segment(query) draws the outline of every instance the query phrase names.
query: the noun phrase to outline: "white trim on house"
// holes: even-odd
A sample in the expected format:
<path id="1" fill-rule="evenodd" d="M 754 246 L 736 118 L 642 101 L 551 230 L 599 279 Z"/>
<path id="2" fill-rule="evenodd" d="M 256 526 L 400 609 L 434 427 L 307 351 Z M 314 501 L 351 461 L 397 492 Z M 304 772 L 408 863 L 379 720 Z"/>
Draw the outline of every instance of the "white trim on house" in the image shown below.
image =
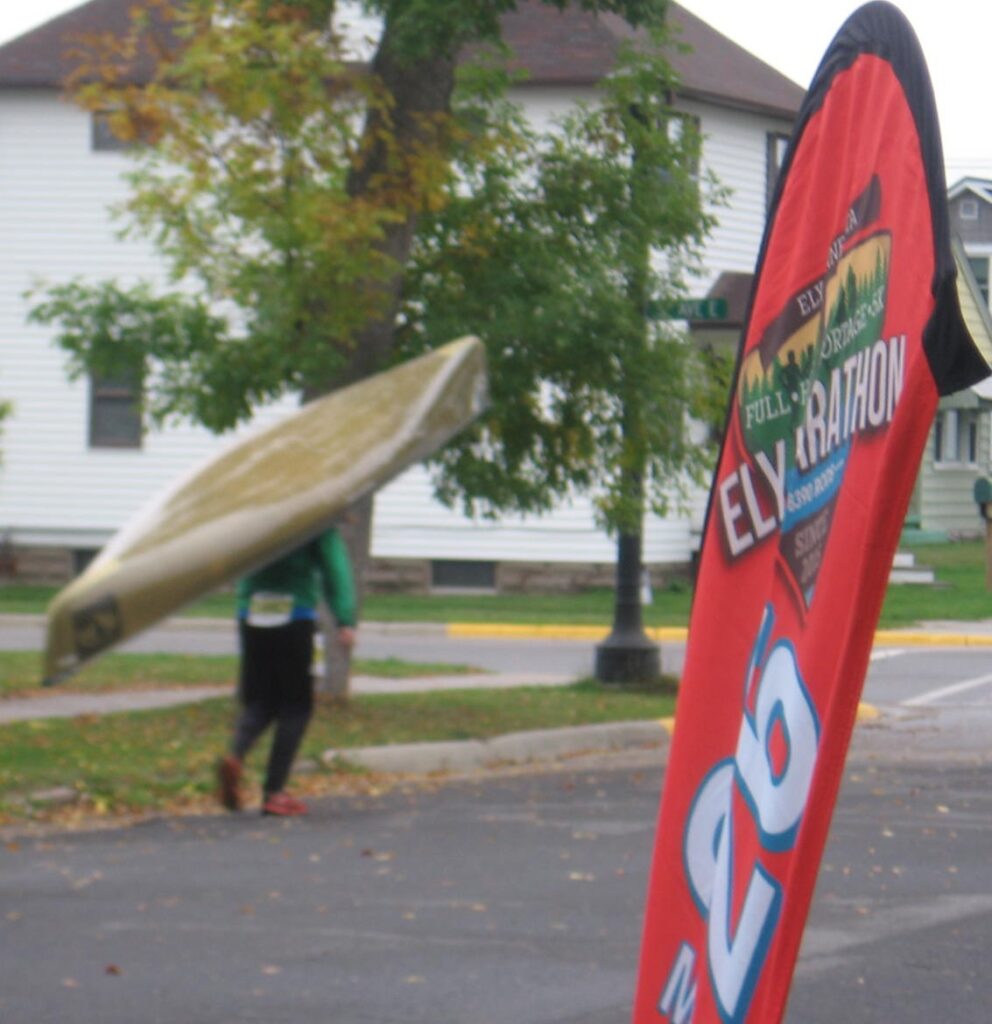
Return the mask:
<path id="1" fill-rule="evenodd" d="M 986 203 L 992 204 L 992 180 L 975 178 L 963 178 L 954 183 L 948 190 L 948 200 L 952 201 L 958 198 L 963 194 L 970 193 Z"/>

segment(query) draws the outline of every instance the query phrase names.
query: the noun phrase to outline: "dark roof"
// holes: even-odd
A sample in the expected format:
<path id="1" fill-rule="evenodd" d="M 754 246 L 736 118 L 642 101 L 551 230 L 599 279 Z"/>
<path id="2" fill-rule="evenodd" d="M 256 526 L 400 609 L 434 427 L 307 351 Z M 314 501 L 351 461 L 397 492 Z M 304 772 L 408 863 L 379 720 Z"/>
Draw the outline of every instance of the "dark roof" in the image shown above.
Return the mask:
<path id="1" fill-rule="evenodd" d="M 629 25 L 616 14 L 592 14 L 573 7 L 560 11 L 534 0 L 525 0 L 517 11 L 503 17 L 503 38 L 515 55 L 514 67 L 527 72 L 529 81 L 536 84 L 582 85 L 595 83 L 611 69 L 621 44 L 636 35 Z M 806 90 L 714 29 L 674 1 L 668 7 L 668 20 L 678 40 L 691 48 L 689 52 L 674 51 L 669 59 L 680 80 L 680 95 L 714 103 L 763 112 L 792 119 L 797 114 Z"/>
<path id="2" fill-rule="evenodd" d="M 578 85 L 595 83 L 612 68 L 620 44 L 634 34 L 630 26 L 615 14 L 595 15 L 573 7 L 560 11 L 537 0 L 524 0 L 518 10 L 503 17 L 504 38 L 515 56 L 514 66 L 527 72 L 529 82 L 540 85 Z M 669 6 L 669 21 L 678 28 L 680 38 L 693 49 L 688 53 L 674 53 L 670 61 L 681 79 L 681 95 L 791 118 L 797 113 L 805 90 L 674 2 Z M 93 33 L 122 33 L 128 25 L 130 12 L 139 0 L 91 0 L 0 46 L 0 86 L 60 87 L 76 63 L 73 50 L 81 38 Z M 150 59 L 137 72 L 148 76 L 152 67 Z"/>
<path id="3" fill-rule="evenodd" d="M 0 87 L 61 87 L 80 60 L 76 52 L 84 38 L 98 34 L 124 35 L 130 24 L 131 12 L 141 4 L 141 0 L 89 0 L 0 46 Z M 149 55 L 137 65 L 137 78 L 150 79 L 154 65 Z"/>
<path id="4" fill-rule="evenodd" d="M 670 3 L 669 22 L 680 27 L 680 40 L 691 47 L 691 53 L 675 53 L 670 61 L 681 81 L 680 92 L 686 96 L 787 117 L 791 120 L 797 113 L 805 96 L 805 89 L 734 42 L 676 3 Z"/>

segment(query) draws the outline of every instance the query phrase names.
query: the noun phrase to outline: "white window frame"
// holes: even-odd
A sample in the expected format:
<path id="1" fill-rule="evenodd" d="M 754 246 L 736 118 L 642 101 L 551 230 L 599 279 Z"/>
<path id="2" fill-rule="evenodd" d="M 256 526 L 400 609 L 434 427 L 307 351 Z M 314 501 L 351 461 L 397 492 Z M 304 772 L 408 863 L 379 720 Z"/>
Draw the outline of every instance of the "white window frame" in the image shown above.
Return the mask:
<path id="1" fill-rule="evenodd" d="M 769 212 L 778 178 L 782 168 L 790 140 L 790 134 L 780 131 L 766 132 L 765 204 L 766 213 Z"/>
<path id="2" fill-rule="evenodd" d="M 934 468 L 938 470 L 953 469 L 977 469 L 979 464 L 981 419 L 979 411 L 971 409 L 939 409 L 935 419 L 933 435 Z"/>
<path id="3" fill-rule="evenodd" d="M 974 198 L 964 198 L 959 203 L 958 212 L 959 220 L 976 221 L 979 219 L 979 207 L 978 200 Z"/>

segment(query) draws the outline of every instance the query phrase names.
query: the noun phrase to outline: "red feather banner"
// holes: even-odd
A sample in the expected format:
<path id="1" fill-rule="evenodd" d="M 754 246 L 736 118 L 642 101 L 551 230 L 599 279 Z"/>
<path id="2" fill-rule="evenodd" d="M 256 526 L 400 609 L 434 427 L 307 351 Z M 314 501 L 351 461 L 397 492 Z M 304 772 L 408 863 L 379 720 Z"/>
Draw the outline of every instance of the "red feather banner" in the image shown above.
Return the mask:
<path id="1" fill-rule="evenodd" d="M 773 1024 L 781 1020 L 840 781 L 890 569 L 938 397 L 974 383 L 989 374 L 960 318 L 947 222 L 946 186 L 932 89 L 917 39 L 903 15 L 889 3 L 869 3 L 846 21 L 821 62 L 797 121 L 766 226 L 739 357 L 732 401 L 710 499 L 682 683 L 657 832 L 634 1014 L 634 1024 Z"/>

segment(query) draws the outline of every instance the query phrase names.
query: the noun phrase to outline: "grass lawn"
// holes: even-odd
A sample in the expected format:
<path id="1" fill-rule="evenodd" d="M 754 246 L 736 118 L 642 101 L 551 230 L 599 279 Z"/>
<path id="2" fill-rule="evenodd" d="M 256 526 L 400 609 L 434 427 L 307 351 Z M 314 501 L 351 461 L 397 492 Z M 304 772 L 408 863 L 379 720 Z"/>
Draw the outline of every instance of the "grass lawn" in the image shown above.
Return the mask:
<path id="1" fill-rule="evenodd" d="M 880 621 L 883 628 L 908 626 L 920 621 L 941 619 L 967 621 L 992 618 L 992 593 L 985 587 L 985 545 L 982 540 L 940 544 L 923 545 L 905 548 L 914 554 L 918 566 L 935 569 L 937 580 L 936 585 L 894 585 L 889 587 Z"/>
<path id="2" fill-rule="evenodd" d="M 582 625 L 609 626 L 613 619 L 613 590 L 603 589 L 574 594 L 438 595 L 369 595 L 362 614 L 366 621 L 401 622 L 451 622 Z M 936 569 L 937 585 L 896 585 L 889 588 L 880 623 L 884 627 L 908 626 L 925 619 L 952 619 L 965 621 L 992 617 L 992 595 L 985 587 L 985 549 L 983 540 L 907 547 L 915 554 L 917 564 Z M 690 584 L 676 580 L 671 586 L 654 590 L 652 603 L 643 609 L 645 626 L 685 626 L 688 622 L 692 596 Z M 0 612 L 43 613 L 56 589 L 14 585 L 0 589 Z M 184 615 L 229 618 L 233 616 L 233 599 L 229 593 L 217 593 L 185 609 Z"/>
<path id="3" fill-rule="evenodd" d="M 98 814 L 121 814 L 139 811 L 193 811 L 213 806 L 214 763 L 227 744 L 235 707 L 231 699 L 220 698 L 193 705 L 155 711 L 34 721 L 0 726 L 0 820 L 15 821 L 36 817 L 67 820 Z M 343 706 L 320 703 L 305 741 L 300 757 L 313 760 L 328 749 L 413 741 L 482 738 L 512 731 L 613 721 L 657 718 L 673 713 L 673 695 L 609 689 L 588 680 L 566 688 L 538 687 L 499 691 L 484 690 L 360 697 Z M 320 792 L 335 788 L 349 774 L 322 768 L 294 780 L 303 791 Z M 30 795 L 55 787 L 71 787 L 78 797 L 69 809 L 31 804 Z M 249 777 L 259 778 L 268 744 L 262 742 L 249 761 Z"/>
<path id="4" fill-rule="evenodd" d="M 393 594 L 370 595 L 366 598 L 362 618 L 368 621 L 387 622 L 466 622 L 534 624 L 539 623 L 586 625 L 609 625 L 613 615 L 613 592 L 607 588 L 580 593 L 555 595 L 527 594 L 490 595 L 482 594 L 448 595 L 415 595 Z M 692 591 L 687 583 L 678 583 L 667 589 L 655 591 L 653 604 L 644 608 L 645 625 L 687 625 Z M 44 613 L 57 588 L 19 585 L 9 585 L 0 589 L 0 613 Z M 218 593 L 207 597 L 182 610 L 181 616 L 233 619 L 234 601 L 230 593 Z"/>

